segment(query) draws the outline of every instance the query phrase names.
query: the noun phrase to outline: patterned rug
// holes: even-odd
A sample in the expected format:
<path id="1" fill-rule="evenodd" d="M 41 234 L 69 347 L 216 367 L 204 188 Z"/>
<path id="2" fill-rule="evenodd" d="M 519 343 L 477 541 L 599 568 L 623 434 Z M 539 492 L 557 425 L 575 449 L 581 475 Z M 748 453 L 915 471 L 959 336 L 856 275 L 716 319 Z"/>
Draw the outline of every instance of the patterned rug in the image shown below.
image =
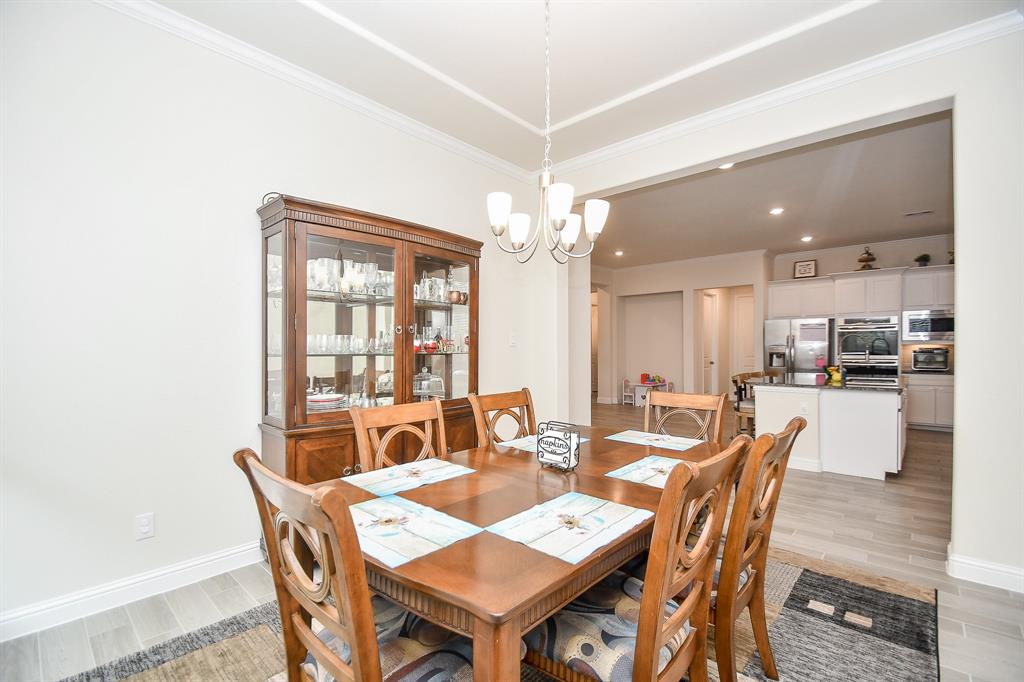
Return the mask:
<path id="1" fill-rule="evenodd" d="M 782 680 L 905 680 L 938 680 L 936 591 L 773 548 L 765 575 L 770 637 Z M 141 682 L 217 681 L 285 682 L 284 657 L 280 636 L 280 622 L 276 602 L 272 602 L 70 678 L 76 682 L 126 679 Z M 766 680 L 760 665 L 748 619 L 744 613 L 737 623 L 737 669 L 742 671 L 741 680 Z M 551 678 L 524 664 L 522 678 L 524 682 L 545 682 Z M 712 680 L 719 679 L 713 659 L 709 664 Z"/>

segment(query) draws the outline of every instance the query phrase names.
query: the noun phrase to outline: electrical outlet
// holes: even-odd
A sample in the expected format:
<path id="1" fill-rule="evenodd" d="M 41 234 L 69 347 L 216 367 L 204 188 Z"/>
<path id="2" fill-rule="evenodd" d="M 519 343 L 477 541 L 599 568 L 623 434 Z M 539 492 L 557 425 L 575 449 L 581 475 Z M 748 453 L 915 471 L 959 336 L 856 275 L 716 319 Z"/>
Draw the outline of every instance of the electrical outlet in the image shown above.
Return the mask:
<path id="1" fill-rule="evenodd" d="M 800 413 L 804 415 L 808 414 L 809 410 L 809 404 L 805 401 L 801 401 L 799 405 Z"/>
<path id="2" fill-rule="evenodd" d="M 153 512 L 140 514 L 135 517 L 135 540 L 138 541 L 154 537 L 155 533 L 155 516 Z"/>

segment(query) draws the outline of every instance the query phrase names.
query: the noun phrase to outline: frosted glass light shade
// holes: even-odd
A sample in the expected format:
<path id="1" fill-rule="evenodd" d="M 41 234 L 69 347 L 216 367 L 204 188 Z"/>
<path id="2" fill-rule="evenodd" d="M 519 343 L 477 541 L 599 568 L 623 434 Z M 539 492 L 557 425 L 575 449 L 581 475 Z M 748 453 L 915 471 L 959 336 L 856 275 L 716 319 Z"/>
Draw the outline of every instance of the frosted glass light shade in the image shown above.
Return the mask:
<path id="1" fill-rule="evenodd" d="M 608 214 L 610 206 L 608 201 L 597 199 L 586 200 L 584 209 L 585 229 L 588 236 L 592 242 L 596 240 L 603 230 Z"/>
<path id="2" fill-rule="evenodd" d="M 549 216 L 551 220 L 565 220 L 571 211 L 574 194 L 574 188 L 571 184 L 565 183 L 554 183 L 547 187 Z"/>
<path id="3" fill-rule="evenodd" d="M 513 213 L 508 216 L 509 234 L 510 240 L 515 248 L 518 248 L 525 243 L 528 235 L 531 219 L 529 214 L 523 213 Z"/>
<path id="4" fill-rule="evenodd" d="M 567 221 L 565 226 L 560 233 L 560 239 L 563 248 L 568 252 L 574 246 L 579 236 L 581 227 L 582 217 L 577 214 L 569 214 L 566 219 Z"/>
<path id="5" fill-rule="evenodd" d="M 487 208 L 490 224 L 493 227 L 506 225 L 508 223 L 512 202 L 512 198 L 510 194 L 505 192 L 492 192 L 487 195 Z"/>

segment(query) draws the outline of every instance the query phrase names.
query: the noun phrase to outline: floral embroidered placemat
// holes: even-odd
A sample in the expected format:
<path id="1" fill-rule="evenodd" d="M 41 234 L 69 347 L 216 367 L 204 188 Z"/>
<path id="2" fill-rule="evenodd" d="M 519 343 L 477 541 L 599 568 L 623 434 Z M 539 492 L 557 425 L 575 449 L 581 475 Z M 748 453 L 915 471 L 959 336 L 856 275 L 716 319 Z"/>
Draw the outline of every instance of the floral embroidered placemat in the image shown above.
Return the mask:
<path id="1" fill-rule="evenodd" d="M 663 489 L 667 481 L 668 476 L 672 469 L 684 460 L 674 459 L 655 455 L 651 455 L 612 471 L 605 474 L 606 476 L 644 484 Z"/>
<path id="2" fill-rule="evenodd" d="M 575 564 L 653 516 L 652 512 L 574 492 L 569 492 L 487 527 L 488 531 L 568 562 Z"/>
<path id="3" fill-rule="evenodd" d="M 513 448 L 529 452 L 537 452 L 537 435 L 529 435 L 521 438 L 495 443 L 496 446 Z M 589 439 L 581 436 L 580 441 L 581 444 L 588 441 Z"/>
<path id="4" fill-rule="evenodd" d="M 393 568 L 481 532 L 481 528 L 431 508 L 394 495 L 365 501 L 349 506 L 359 539 L 361 550 Z"/>
<path id="5" fill-rule="evenodd" d="M 699 439 L 681 437 L 635 430 L 628 430 L 608 436 L 605 439 L 652 447 L 657 447 L 679 451 L 683 451 L 705 442 Z"/>
<path id="6" fill-rule="evenodd" d="M 344 481 L 379 496 L 390 495 L 471 473 L 475 470 L 438 458 L 429 458 L 423 460 L 387 467 L 372 471 L 345 477 Z"/>

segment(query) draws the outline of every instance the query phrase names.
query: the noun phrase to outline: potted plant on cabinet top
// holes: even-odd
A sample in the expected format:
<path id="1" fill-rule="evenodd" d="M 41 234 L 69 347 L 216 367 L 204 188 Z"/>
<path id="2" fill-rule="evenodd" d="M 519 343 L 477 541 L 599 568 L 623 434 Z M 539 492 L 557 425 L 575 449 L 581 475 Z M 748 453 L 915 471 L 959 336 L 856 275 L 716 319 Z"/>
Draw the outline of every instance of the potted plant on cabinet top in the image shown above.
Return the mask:
<path id="1" fill-rule="evenodd" d="M 921 254 L 914 259 L 915 262 L 917 262 L 919 267 L 924 267 L 929 265 L 931 258 L 930 254 Z"/>

